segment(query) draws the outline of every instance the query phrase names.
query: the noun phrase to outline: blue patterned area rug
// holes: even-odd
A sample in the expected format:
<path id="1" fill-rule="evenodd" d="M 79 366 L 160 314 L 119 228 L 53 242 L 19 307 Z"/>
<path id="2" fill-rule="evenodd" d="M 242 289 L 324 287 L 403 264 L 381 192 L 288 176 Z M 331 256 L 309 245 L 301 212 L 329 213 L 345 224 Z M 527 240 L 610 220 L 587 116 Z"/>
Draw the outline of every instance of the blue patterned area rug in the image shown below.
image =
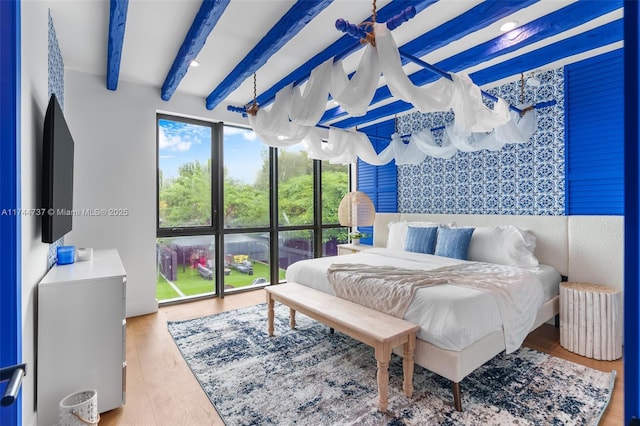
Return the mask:
<path id="1" fill-rule="evenodd" d="M 525 348 L 509 355 L 501 354 L 461 381 L 463 412 L 453 410 L 451 386 L 449 381 L 416 365 L 413 396 L 407 399 L 402 392 L 402 360 L 393 354 L 389 369 L 389 412 L 384 414 L 377 411 L 376 363 L 372 348 L 339 333 L 329 334 L 327 327 L 298 313 L 296 330 L 290 330 L 288 323 L 288 308 L 276 303 L 275 336 L 268 338 L 266 304 L 186 321 L 168 323 L 169 331 L 195 376 L 227 425 L 510 425 L 528 425 L 597 424 L 611 397 L 615 372 L 605 373 Z"/>

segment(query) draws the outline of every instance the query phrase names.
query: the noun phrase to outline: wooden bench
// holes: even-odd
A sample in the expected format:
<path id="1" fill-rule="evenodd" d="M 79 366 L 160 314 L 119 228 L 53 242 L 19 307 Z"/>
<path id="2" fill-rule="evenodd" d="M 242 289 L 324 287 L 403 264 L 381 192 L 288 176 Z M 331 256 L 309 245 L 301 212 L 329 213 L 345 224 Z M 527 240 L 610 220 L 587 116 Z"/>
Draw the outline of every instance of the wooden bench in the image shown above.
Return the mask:
<path id="1" fill-rule="evenodd" d="M 411 397 L 413 389 L 414 354 L 418 325 L 311 288 L 294 283 L 288 283 L 266 287 L 268 310 L 268 336 L 274 336 L 274 300 L 290 307 L 290 327 L 295 329 L 295 312 L 298 311 L 324 324 L 374 348 L 377 362 L 377 380 L 379 396 L 379 410 L 386 413 L 388 405 L 388 367 L 393 347 L 403 345 L 403 390 L 406 397 Z"/>

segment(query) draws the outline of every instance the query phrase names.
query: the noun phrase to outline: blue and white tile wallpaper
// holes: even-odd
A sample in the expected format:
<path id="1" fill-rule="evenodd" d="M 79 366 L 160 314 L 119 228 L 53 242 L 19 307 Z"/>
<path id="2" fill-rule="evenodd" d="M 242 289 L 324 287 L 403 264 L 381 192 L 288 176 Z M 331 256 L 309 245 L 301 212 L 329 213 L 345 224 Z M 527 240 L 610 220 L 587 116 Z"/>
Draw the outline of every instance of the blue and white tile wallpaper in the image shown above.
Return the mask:
<path id="1" fill-rule="evenodd" d="M 524 102 L 521 102 L 521 82 L 518 80 L 486 91 L 503 98 L 515 106 L 522 103 L 528 105 L 539 102 L 555 100 L 557 105 L 537 110 L 537 130 L 527 144 L 509 144 L 498 151 L 458 152 L 452 159 L 441 159 L 429 157 L 419 165 L 398 165 L 398 213 L 462 214 L 551 215 L 563 215 L 565 211 L 564 128 L 564 71 L 560 68 L 534 74 L 541 82 L 539 88 L 525 85 Z M 424 114 L 417 112 L 398 118 L 398 129 L 401 134 L 407 134 L 427 128 L 439 127 L 453 120 L 453 112 L 441 112 Z M 435 132 L 436 140 L 441 141 L 443 130 Z"/>
<path id="2" fill-rule="evenodd" d="M 60 48 L 58 42 L 51 12 L 49 10 L 48 19 L 48 96 L 55 94 L 62 109 L 64 110 L 64 64 Z"/>
<path id="3" fill-rule="evenodd" d="M 64 110 L 64 66 L 61 51 L 58 42 L 53 21 L 50 10 L 49 9 L 48 20 L 48 97 L 55 94 L 62 109 Z M 57 259 L 57 247 L 64 245 L 64 238 L 62 238 L 49 246 L 48 255 L 48 267 L 51 268 L 55 263 Z"/>

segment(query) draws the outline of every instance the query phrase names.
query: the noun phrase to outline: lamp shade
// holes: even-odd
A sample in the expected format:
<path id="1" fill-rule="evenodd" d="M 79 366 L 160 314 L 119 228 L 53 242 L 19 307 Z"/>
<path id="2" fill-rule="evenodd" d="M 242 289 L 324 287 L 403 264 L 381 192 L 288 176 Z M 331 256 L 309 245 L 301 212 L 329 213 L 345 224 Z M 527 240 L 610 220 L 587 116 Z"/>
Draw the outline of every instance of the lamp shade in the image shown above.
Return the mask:
<path id="1" fill-rule="evenodd" d="M 343 226 L 348 226 L 356 228 L 358 226 L 370 226 L 374 224 L 375 216 L 375 209 L 372 201 L 364 192 L 354 191 L 345 195 L 341 201 L 339 206 L 338 213 L 339 223 Z"/>

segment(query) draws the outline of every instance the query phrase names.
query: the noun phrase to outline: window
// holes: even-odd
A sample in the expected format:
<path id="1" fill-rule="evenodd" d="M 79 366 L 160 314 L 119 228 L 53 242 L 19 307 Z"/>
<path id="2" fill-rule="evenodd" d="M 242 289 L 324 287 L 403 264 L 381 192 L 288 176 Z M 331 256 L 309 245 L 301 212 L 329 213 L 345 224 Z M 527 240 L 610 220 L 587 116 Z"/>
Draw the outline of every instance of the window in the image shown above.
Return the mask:
<path id="1" fill-rule="evenodd" d="M 278 218 L 280 226 L 310 225 L 314 224 L 314 184 L 313 161 L 308 159 L 306 151 L 298 146 L 278 149 L 277 175 L 278 193 Z"/>
<path id="2" fill-rule="evenodd" d="M 162 229 L 176 228 L 212 226 L 211 174 L 212 146 L 212 136 L 213 128 L 209 125 L 202 125 L 191 122 L 177 121 L 164 118 L 158 118 L 158 227 Z"/>
<path id="3" fill-rule="evenodd" d="M 341 200 L 349 191 L 349 181 L 348 166 L 331 164 L 327 161 L 322 161 L 321 167 L 322 221 L 323 226 L 322 235 L 322 256 L 328 256 L 337 255 L 337 244 L 348 243 L 348 228 L 334 226 L 339 223 L 338 218 L 338 208 Z"/>
<path id="4" fill-rule="evenodd" d="M 320 256 L 337 254 L 337 244 L 347 242 L 347 229 L 338 225 L 337 208 L 349 185 L 349 168 L 309 159 L 305 150 L 298 146 L 285 149 L 269 148 L 249 129 L 159 114 L 157 120 L 158 172 L 157 213 L 157 299 L 162 302 L 179 301 L 190 298 L 216 295 L 258 287 L 284 280 L 287 266 L 297 261 Z"/>
<path id="5" fill-rule="evenodd" d="M 269 149 L 256 136 L 254 132 L 249 129 L 225 126 L 224 131 L 223 167 L 224 183 L 224 225 L 227 229 L 232 228 L 269 227 L 270 222 Z"/>

